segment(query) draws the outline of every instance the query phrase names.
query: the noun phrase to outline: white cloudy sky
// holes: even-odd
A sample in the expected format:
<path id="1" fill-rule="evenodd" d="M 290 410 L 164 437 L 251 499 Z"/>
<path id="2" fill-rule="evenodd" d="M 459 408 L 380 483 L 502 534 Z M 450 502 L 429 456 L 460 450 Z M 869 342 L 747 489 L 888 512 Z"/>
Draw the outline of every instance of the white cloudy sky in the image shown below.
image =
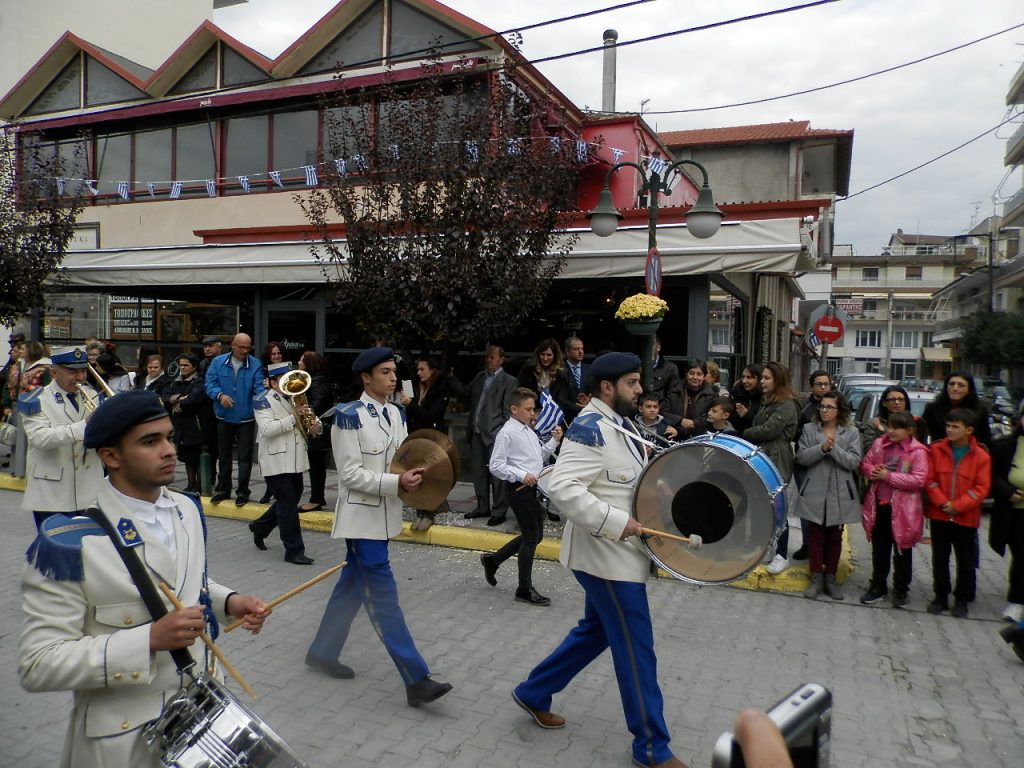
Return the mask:
<path id="1" fill-rule="evenodd" d="M 646 98 L 648 111 L 688 109 L 741 102 L 832 83 L 911 61 L 1024 22 L 1024 4 L 1017 0 L 841 0 L 832 4 L 622 48 L 618 53 L 618 110 L 637 110 Z M 1009 115 L 1004 102 L 1009 83 L 1024 58 L 1024 27 L 925 63 L 850 85 L 753 106 L 680 114 L 647 114 L 647 120 L 659 131 L 809 119 L 813 128 L 855 129 L 851 189 L 852 194 L 926 161 L 999 124 Z M 852 243 L 856 253 L 877 253 L 898 227 L 909 233 L 957 234 L 993 212 L 993 196 L 999 203 L 1022 188 L 1021 169 L 1008 176 L 1002 162 L 1006 142 L 1024 116 L 919 172 L 837 205 L 837 243 Z M 766 2 L 745 0 L 655 0 L 648 3 L 524 33 L 522 52 L 532 59 L 599 45 L 604 28 L 617 28 L 620 42 L 801 4 L 800 0 Z M 335 4 L 334 0 L 253 0 L 215 13 L 214 21 L 239 39 L 270 56 L 276 56 Z M 498 31 L 618 4 L 616 0 L 514 0 L 448 0 L 447 5 Z M 537 66 L 551 81 L 579 106 L 600 107 L 601 53 L 593 53 Z"/>

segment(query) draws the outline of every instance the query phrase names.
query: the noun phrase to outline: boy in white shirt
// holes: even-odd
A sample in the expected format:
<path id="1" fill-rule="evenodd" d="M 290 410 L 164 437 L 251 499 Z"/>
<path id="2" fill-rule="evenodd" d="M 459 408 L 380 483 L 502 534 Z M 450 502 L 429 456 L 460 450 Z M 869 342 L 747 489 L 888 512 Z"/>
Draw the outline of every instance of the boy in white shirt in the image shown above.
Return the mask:
<path id="1" fill-rule="evenodd" d="M 510 402 L 511 417 L 502 427 L 496 436 L 489 464 L 491 474 L 508 484 L 511 507 L 519 523 L 521 535 L 513 539 L 493 554 L 480 555 L 486 581 L 492 586 L 496 585 L 496 573 L 500 564 L 514 555 L 518 555 L 519 585 L 514 598 L 518 601 L 537 606 L 550 606 L 550 599 L 538 593 L 532 585 L 532 565 L 535 551 L 542 535 L 543 511 L 537 499 L 536 484 L 545 460 L 554 453 L 562 436 L 562 428 L 556 427 L 549 442 L 542 445 L 539 438 L 530 425 L 536 417 L 537 407 L 536 393 L 527 388 L 518 388 L 513 391 Z"/>

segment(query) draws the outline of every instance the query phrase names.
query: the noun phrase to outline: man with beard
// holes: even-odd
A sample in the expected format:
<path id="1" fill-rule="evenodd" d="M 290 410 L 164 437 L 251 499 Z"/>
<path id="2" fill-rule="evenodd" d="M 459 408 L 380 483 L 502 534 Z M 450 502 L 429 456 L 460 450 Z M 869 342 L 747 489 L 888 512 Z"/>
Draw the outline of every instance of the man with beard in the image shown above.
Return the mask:
<path id="1" fill-rule="evenodd" d="M 552 503 L 568 518 L 562 538 L 560 559 L 581 584 L 585 593 L 585 615 L 561 643 L 512 693 L 513 700 L 543 729 L 564 728 L 565 719 L 551 712 L 552 695 L 561 691 L 590 663 L 610 647 L 628 729 L 633 735 L 632 755 L 635 765 L 663 768 L 686 768 L 669 750 L 670 737 L 663 713 L 663 699 L 657 679 L 652 625 L 645 584 L 650 571 L 648 557 L 631 538 L 641 533 L 641 526 L 629 513 L 636 481 L 648 460 L 631 418 L 642 390 L 640 382 L 641 360 L 634 354 L 612 352 L 601 356 L 591 365 L 590 401 L 567 431 L 549 486 Z"/>

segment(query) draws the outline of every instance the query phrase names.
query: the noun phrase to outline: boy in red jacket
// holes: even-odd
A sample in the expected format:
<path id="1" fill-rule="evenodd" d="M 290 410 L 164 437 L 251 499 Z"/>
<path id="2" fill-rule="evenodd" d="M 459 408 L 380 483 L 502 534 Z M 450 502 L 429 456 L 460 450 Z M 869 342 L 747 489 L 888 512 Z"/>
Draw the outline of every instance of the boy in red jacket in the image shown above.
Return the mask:
<path id="1" fill-rule="evenodd" d="M 962 619 L 968 615 L 967 604 L 975 599 L 978 540 L 982 503 L 989 493 L 991 482 L 991 459 L 986 449 L 972 437 L 978 418 L 973 410 L 953 409 L 946 416 L 945 425 L 947 437 L 930 445 L 929 477 L 925 487 L 927 500 L 926 515 L 931 522 L 933 582 L 934 598 L 926 609 L 936 615 L 947 610 L 950 587 L 949 561 L 951 548 L 956 558 L 956 584 L 953 590 L 954 602 L 951 615 Z"/>

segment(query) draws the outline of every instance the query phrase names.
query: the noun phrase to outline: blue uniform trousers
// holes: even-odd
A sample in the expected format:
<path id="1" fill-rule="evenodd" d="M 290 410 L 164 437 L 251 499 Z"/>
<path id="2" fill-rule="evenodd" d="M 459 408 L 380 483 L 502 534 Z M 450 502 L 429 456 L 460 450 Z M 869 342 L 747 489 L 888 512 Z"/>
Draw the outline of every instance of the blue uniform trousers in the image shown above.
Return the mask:
<path id="1" fill-rule="evenodd" d="M 604 579 L 579 571 L 573 572 L 586 594 L 584 616 L 551 655 L 541 662 L 515 690 L 516 695 L 527 707 L 544 712 L 550 711 L 553 694 L 562 691 L 580 671 L 610 647 L 627 725 L 633 736 L 633 757 L 643 764 L 663 762 L 673 756 L 669 746 L 670 737 L 663 713 L 663 699 L 657 679 L 653 632 L 645 584 Z"/>
<path id="2" fill-rule="evenodd" d="M 325 661 L 337 661 L 345 644 L 352 623 L 360 606 L 364 607 L 371 623 L 398 669 L 406 687 L 430 675 L 427 665 L 419 653 L 405 622 L 398 600 L 397 589 L 388 559 L 388 540 L 346 539 L 347 562 L 329 600 L 317 634 L 309 649 L 312 655 Z"/>

